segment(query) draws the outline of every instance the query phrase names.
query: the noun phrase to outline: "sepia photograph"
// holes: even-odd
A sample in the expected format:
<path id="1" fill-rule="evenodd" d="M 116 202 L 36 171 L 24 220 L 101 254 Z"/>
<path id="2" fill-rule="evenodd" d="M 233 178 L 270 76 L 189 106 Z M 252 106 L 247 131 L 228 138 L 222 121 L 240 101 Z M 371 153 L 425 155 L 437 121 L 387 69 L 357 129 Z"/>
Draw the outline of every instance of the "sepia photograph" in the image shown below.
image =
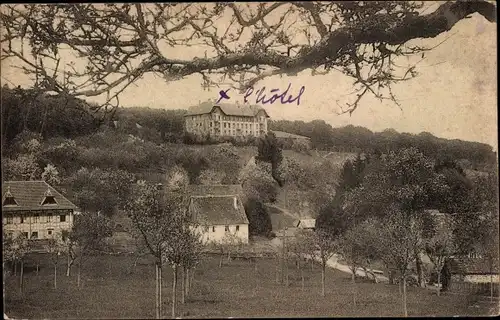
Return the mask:
<path id="1" fill-rule="evenodd" d="M 451 1 L 387 1 L 48 3 L 6 3 L 0 5 L 0 64 L 3 319 L 148 319 L 378 317 L 459 317 L 500 315 L 497 64 L 497 2 L 482 0 Z"/>

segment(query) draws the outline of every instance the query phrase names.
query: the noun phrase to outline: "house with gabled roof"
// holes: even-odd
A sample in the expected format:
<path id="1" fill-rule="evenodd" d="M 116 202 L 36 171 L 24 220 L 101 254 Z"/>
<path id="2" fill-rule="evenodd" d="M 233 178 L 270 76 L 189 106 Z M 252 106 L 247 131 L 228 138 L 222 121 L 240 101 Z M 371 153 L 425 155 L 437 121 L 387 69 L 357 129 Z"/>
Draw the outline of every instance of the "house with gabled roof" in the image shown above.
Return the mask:
<path id="1" fill-rule="evenodd" d="M 47 239 L 62 231 L 71 229 L 74 219 L 74 215 L 78 213 L 78 207 L 55 189 L 44 181 L 6 181 L 2 183 L 2 199 L 3 225 L 5 233 L 13 235 L 21 233 L 27 238 L 32 240 Z"/>
<path id="2" fill-rule="evenodd" d="M 220 242 L 225 241 L 226 236 L 230 234 L 241 240 L 242 243 L 248 243 L 249 237 L 249 222 L 242 201 L 243 193 L 241 185 L 190 185 L 188 188 L 189 199 L 188 212 L 191 218 L 198 227 L 198 231 L 202 234 L 202 238 L 203 242 Z"/>
<path id="3" fill-rule="evenodd" d="M 204 137 L 208 136 L 217 137 L 229 136 L 236 137 L 246 137 L 251 136 L 258 137 L 266 134 L 268 129 L 267 122 L 269 116 L 265 109 L 255 105 L 241 104 L 215 103 L 212 101 L 207 101 L 191 107 L 185 115 L 185 132 Z"/>

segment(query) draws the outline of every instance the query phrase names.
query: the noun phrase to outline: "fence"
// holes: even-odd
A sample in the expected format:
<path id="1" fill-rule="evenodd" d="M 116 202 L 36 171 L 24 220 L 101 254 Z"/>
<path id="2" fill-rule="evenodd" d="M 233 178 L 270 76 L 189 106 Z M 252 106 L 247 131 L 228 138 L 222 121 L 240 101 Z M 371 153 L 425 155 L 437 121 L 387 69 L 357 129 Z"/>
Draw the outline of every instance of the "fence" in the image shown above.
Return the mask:
<path id="1" fill-rule="evenodd" d="M 489 296 L 491 291 L 491 285 L 493 288 L 493 295 L 498 298 L 499 294 L 499 284 L 494 282 L 492 286 L 490 283 L 476 283 L 460 281 L 452 281 L 449 288 L 451 291 L 470 294 L 482 295 Z"/>

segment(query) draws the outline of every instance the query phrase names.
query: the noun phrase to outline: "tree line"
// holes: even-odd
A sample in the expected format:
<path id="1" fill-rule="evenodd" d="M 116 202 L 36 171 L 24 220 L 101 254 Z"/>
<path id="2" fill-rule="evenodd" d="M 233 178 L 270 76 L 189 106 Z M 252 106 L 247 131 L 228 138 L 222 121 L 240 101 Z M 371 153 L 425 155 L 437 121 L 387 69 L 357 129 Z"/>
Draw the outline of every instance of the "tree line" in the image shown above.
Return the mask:
<path id="1" fill-rule="evenodd" d="M 387 129 L 381 132 L 373 132 L 365 127 L 349 125 L 334 128 L 323 120 L 314 120 L 310 122 L 283 120 L 270 120 L 268 129 L 287 132 L 310 137 L 313 149 L 346 152 L 362 152 L 385 153 L 411 147 L 417 148 L 427 156 L 435 159 L 443 156 L 461 161 L 462 166 L 468 169 L 485 170 L 490 171 L 494 170 L 496 159 L 496 153 L 490 145 L 482 143 L 452 139 L 438 138 L 427 132 L 423 132 L 418 134 L 400 133 L 393 129 Z"/>

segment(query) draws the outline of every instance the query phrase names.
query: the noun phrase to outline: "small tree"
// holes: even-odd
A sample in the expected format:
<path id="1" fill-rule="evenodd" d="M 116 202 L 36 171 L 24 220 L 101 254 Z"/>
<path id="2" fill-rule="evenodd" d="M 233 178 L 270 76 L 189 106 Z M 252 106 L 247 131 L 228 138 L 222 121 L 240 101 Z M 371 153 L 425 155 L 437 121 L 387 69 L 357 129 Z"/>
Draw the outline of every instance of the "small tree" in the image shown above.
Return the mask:
<path id="1" fill-rule="evenodd" d="M 441 271 L 444 266 L 445 262 L 450 256 L 456 252 L 454 244 L 453 227 L 452 218 L 446 215 L 439 218 L 435 217 L 432 230 L 431 231 L 431 236 L 425 239 L 425 251 L 430 260 L 434 264 L 434 269 L 437 274 L 437 280 L 438 288 L 437 295 L 440 296 L 441 275 Z"/>
<path id="2" fill-rule="evenodd" d="M 16 236 L 13 236 L 8 234 L 4 237 L 3 246 L 4 259 L 14 264 L 14 275 L 18 274 L 17 273 L 17 264 L 19 261 L 21 267 L 20 272 L 19 289 L 21 293 L 23 292 L 24 262 L 24 258 L 29 251 L 29 240 L 21 233 Z"/>
<path id="3" fill-rule="evenodd" d="M 75 218 L 72 229 L 69 235 L 70 241 L 76 245 L 72 254 L 77 254 L 78 263 L 77 286 L 80 287 L 81 279 L 81 271 L 83 267 L 84 260 L 91 251 L 97 250 L 101 250 L 105 244 L 105 238 L 111 237 L 113 228 L 109 219 L 98 213 L 84 212 L 74 217 Z"/>
<path id="4" fill-rule="evenodd" d="M 352 278 L 353 292 L 353 302 L 356 306 L 356 272 L 358 268 L 362 267 L 365 271 L 366 276 L 368 276 L 367 266 L 369 265 L 371 260 L 375 258 L 377 250 L 376 245 L 376 238 L 374 232 L 374 221 L 368 220 L 354 226 L 350 229 L 342 236 L 340 241 L 339 250 L 343 257 L 346 261 L 352 273 L 351 280 Z"/>
<path id="5" fill-rule="evenodd" d="M 54 289 L 57 289 L 57 268 L 59 260 L 61 254 L 65 249 L 65 245 L 63 241 L 61 236 L 57 233 L 56 235 L 48 239 L 45 248 L 47 252 L 54 267 Z"/>
<path id="6" fill-rule="evenodd" d="M 415 215 L 409 215 L 395 206 L 391 206 L 387 211 L 388 215 L 378 227 L 380 240 L 379 244 L 383 252 L 383 258 L 387 264 L 397 269 L 400 275 L 403 286 L 402 299 L 404 316 L 407 317 L 406 279 L 409 274 L 410 266 L 415 259 L 415 251 L 422 247 L 422 235 L 423 229 L 422 222 L 419 216 Z"/>
<path id="7" fill-rule="evenodd" d="M 324 298 L 325 294 L 325 285 L 326 269 L 328 261 L 332 258 L 338 248 L 338 244 L 335 238 L 328 232 L 322 229 L 318 229 L 310 235 L 310 239 L 313 249 L 312 253 L 315 259 L 319 260 L 321 265 L 321 273 L 322 287 L 321 294 Z"/>

